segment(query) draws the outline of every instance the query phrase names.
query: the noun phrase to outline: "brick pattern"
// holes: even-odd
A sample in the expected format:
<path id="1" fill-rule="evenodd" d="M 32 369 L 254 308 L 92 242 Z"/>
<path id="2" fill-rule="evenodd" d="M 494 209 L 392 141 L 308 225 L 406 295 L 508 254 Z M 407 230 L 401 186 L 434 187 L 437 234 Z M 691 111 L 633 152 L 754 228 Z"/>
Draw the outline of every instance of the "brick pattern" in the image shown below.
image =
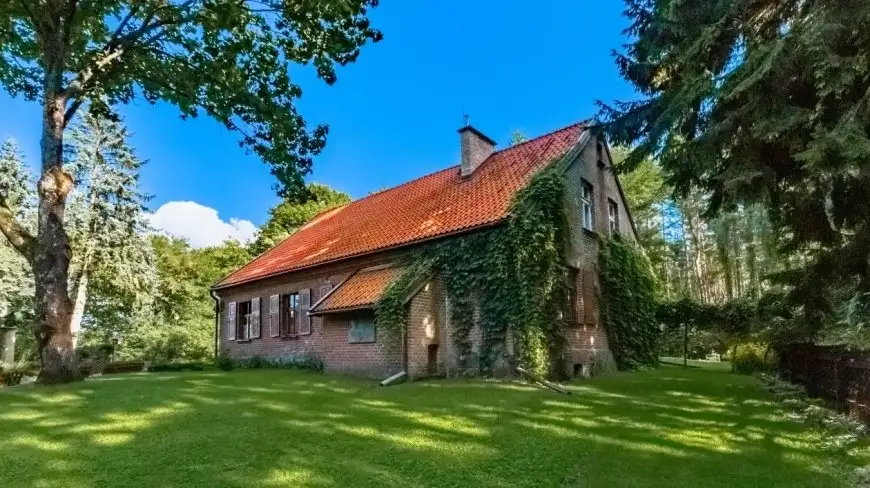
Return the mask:
<path id="1" fill-rule="evenodd" d="M 350 321 L 357 316 L 353 314 L 341 314 L 325 316 L 323 344 L 325 368 L 325 372 L 352 375 L 383 379 L 402 370 L 403 359 L 401 337 L 386 332 L 380 328 L 376 328 L 376 342 L 372 343 L 353 344 L 348 342 L 348 333 L 350 326 Z"/>
<path id="2" fill-rule="evenodd" d="M 475 130 L 469 126 L 460 130 L 461 164 L 461 175 L 468 178 L 493 152 L 495 146 L 492 142 L 480 136 Z"/>
<path id="3" fill-rule="evenodd" d="M 408 375 L 412 377 L 422 377 L 431 374 L 438 374 L 439 355 L 443 353 L 440 349 L 442 344 L 442 335 L 439 304 L 440 290 L 436 290 L 436 284 L 433 280 L 423 285 L 421 289 L 410 301 L 408 307 L 407 352 L 408 361 L 407 368 Z M 438 349 L 436 357 L 436 370 L 430 372 L 429 363 L 429 351 L 430 346 Z"/>

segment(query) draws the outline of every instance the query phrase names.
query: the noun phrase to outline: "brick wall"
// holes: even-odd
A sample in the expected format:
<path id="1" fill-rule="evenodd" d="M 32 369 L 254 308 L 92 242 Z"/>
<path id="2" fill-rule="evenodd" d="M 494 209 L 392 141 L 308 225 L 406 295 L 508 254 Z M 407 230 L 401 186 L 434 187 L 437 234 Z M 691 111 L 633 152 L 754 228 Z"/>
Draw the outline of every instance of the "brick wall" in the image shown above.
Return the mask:
<path id="1" fill-rule="evenodd" d="M 440 310 L 439 304 L 440 292 L 434 279 L 423 285 L 419 292 L 410 301 L 408 307 L 407 352 L 408 361 L 407 372 L 410 377 L 422 377 L 430 374 L 429 367 L 429 356 L 430 346 L 436 349 L 436 353 L 441 353 L 442 336 Z M 436 354 L 436 366 L 439 358 Z M 432 374 L 438 374 L 437 369 Z"/>
<path id="2" fill-rule="evenodd" d="M 608 201 L 612 200 L 618 204 L 618 220 L 620 235 L 635 242 L 636 238 L 630 222 L 626 202 L 622 199 L 607 151 L 603 151 L 604 167 L 598 165 L 598 152 L 595 139 L 591 139 L 567 170 L 565 204 L 570 236 L 565 254 L 567 263 L 578 270 L 578 278 L 575 309 L 579 318 L 578 324 L 566 330 L 567 345 L 563 363 L 569 375 L 574 373 L 575 366 L 580 365 L 590 369 L 592 360 L 599 360 L 608 363 L 608 369 L 615 366 L 600 312 L 600 285 L 598 281 L 598 235 L 609 235 Z M 594 198 L 594 233 L 581 227 L 581 188 L 584 180 L 593 186 Z M 593 319 L 590 323 L 583 319 L 591 306 Z M 591 287 L 592 293 L 583 293 L 587 286 Z M 588 284 L 583 281 L 591 278 L 593 282 Z"/>
<path id="3" fill-rule="evenodd" d="M 341 314 L 324 316 L 324 335 L 323 339 L 325 372 L 332 373 L 355 375 L 383 379 L 402 370 L 403 361 L 401 335 L 389 333 L 376 327 L 376 342 L 356 344 L 348 342 L 348 333 L 350 326 L 350 321 L 355 318 L 354 314 Z M 370 317 L 372 312 L 367 312 Z"/>
<path id="4" fill-rule="evenodd" d="M 328 316 L 311 318 L 311 334 L 292 338 L 271 337 L 270 329 L 269 296 L 276 294 L 282 295 L 305 289 L 312 289 L 311 305 L 315 304 L 322 296 L 321 288 L 325 285 L 337 286 L 355 271 L 362 268 L 390 262 L 400 258 L 403 254 L 394 252 L 350 260 L 309 270 L 304 270 L 217 291 L 221 301 L 220 337 L 219 350 L 235 358 L 245 358 L 257 355 L 268 357 L 281 357 L 305 355 L 324 360 L 327 371 L 352 372 L 351 364 L 359 364 L 358 373 L 373 376 L 395 369 L 395 363 L 401 365 L 401 348 L 379 334 L 377 344 L 348 344 L 348 331 L 350 316 Z M 261 303 L 261 338 L 246 341 L 228 341 L 228 303 L 233 302 L 244 302 L 259 296 Z"/>

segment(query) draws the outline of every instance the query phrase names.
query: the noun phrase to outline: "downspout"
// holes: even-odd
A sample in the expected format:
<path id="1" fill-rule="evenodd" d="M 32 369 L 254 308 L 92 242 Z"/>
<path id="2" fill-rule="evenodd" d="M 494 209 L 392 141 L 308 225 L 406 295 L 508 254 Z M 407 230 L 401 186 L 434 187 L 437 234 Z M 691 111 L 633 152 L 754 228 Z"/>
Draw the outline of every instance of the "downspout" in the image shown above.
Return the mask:
<path id="1" fill-rule="evenodd" d="M 214 355 L 216 361 L 219 355 L 220 329 L 220 298 L 216 295 L 214 290 L 210 288 L 209 294 L 215 303 L 215 316 L 214 339 Z"/>

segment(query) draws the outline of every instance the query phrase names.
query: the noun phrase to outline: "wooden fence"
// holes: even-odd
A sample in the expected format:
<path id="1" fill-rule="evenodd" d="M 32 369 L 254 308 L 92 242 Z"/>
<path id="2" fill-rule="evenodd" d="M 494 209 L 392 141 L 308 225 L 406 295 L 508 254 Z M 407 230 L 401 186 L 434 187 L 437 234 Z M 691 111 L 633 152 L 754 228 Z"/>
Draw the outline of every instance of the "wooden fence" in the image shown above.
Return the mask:
<path id="1" fill-rule="evenodd" d="M 793 344 L 780 354 L 779 363 L 780 374 L 788 380 L 805 386 L 810 396 L 824 398 L 839 409 L 870 423 L 870 351 L 848 350 L 842 347 Z"/>

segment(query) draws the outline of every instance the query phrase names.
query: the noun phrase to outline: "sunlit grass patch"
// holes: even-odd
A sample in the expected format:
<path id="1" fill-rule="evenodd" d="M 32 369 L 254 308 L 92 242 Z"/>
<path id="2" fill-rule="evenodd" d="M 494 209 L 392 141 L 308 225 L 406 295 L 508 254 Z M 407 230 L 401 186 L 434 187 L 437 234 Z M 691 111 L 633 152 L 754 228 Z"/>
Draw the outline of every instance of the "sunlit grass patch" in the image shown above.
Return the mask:
<path id="1" fill-rule="evenodd" d="M 638 487 L 846 487 L 842 453 L 820 450 L 818 439 L 801 425 L 786 419 L 753 379 L 699 368 L 685 369 L 667 366 L 657 370 L 572 383 L 572 396 L 563 396 L 523 383 L 465 380 L 414 383 L 380 389 L 371 382 L 282 370 L 121 375 L 62 387 L 12 389 L 0 394 L 0 487 L 184 486 L 209 488 L 255 486 L 334 487 L 511 487 L 515 486 Z M 851 459 L 853 464 L 865 454 L 856 450 Z"/>

